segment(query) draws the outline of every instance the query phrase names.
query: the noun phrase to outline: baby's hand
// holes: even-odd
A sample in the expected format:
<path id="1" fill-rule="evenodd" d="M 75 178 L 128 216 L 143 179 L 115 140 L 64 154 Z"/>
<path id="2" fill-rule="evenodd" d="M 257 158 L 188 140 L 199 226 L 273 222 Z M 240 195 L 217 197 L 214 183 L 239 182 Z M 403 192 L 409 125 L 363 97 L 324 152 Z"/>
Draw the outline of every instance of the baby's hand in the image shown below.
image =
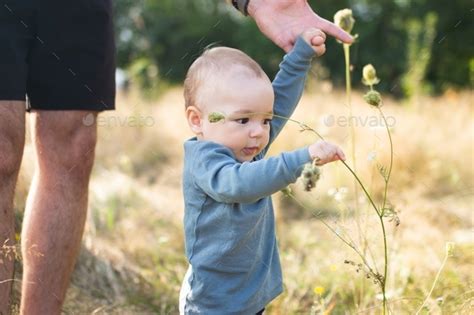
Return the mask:
<path id="1" fill-rule="evenodd" d="M 324 54 L 326 50 L 325 43 L 326 37 L 325 33 L 318 29 L 314 28 L 310 28 L 302 33 L 301 36 L 309 45 L 311 45 L 317 56 L 320 56 Z"/>
<path id="2" fill-rule="evenodd" d="M 331 162 L 338 160 L 344 160 L 346 159 L 345 155 L 341 149 L 337 146 L 333 144 L 329 143 L 325 141 L 319 141 L 309 146 L 309 153 L 312 159 L 316 159 L 316 165 L 320 166 L 325 164 Z"/>

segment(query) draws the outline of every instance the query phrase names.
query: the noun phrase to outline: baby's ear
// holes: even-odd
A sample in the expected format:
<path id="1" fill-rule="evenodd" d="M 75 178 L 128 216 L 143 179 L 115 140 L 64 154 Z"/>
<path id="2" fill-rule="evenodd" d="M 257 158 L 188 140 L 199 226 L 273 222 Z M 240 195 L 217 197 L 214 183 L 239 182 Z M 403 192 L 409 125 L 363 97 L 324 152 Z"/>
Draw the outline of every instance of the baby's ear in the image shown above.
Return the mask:
<path id="1" fill-rule="evenodd" d="M 201 111 L 195 106 L 188 106 L 186 109 L 186 117 L 191 130 L 192 130 L 194 134 L 198 135 L 202 133 L 202 119 L 203 119 Z"/>

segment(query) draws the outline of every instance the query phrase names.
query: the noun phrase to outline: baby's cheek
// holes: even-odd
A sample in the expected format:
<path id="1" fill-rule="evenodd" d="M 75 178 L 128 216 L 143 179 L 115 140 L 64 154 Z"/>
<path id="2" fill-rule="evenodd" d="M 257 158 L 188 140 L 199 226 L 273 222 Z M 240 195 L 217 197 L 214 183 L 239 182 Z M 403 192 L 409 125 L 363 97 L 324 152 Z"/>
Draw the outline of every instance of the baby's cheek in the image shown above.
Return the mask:
<path id="1" fill-rule="evenodd" d="M 270 135 L 270 129 L 266 135 L 266 142 L 265 140 L 266 143 L 265 144 L 267 145 L 269 141 Z"/>

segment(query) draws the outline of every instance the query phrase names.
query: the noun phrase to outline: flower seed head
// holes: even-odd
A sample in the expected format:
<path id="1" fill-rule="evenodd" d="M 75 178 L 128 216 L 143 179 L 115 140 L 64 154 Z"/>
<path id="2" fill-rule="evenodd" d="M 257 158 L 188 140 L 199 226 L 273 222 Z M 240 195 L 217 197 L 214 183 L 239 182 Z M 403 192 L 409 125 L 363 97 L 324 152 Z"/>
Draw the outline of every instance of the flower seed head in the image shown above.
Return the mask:
<path id="1" fill-rule="evenodd" d="M 363 74 L 362 83 L 367 86 L 371 86 L 379 83 L 381 81 L 380 80 L 376 75 L 376 71 L 372 64 L 367 64 L 363 69 Z"/>
<path id="2" fill-rule="evenodd" d="M 447 242 L 446 245 L 446 255 L 449 257 L 453 257 L 454 255 L 455 247 L 455 243 L 453 242 Z"/>
<path id="3" fill-rule="evenodd" d="M 305 191 L 311 191 L 311 189 L 315 187 L 317 182 L 320 178 L 320 172 L 319 168 L 315 165 L 309 163 L 307 164 L 306 164 L 302 172 L 302 179 Z"/>
<path id="4" fill-rule="evenodd" d="M 374 90 L 370 90 L 372 91 L 367 92 L 363 97 L 366 102 L 370 105 L 377 107 L 381 106 L 382 101 L 380 93 Z"/>
<path id="5" fill-rule="evenodd" d="M 210 123 L 216 123 L 222 120 L 225 120 L 225 116 L 221 113 L 217 112 L 213 112 L 208 115 L 208 119 Z"/>
<path id="6" fill-rule="evenodd" d="M 350 9 L 344 9 L 336 12 L 334 16 L 334 23 L 348 33 L 352 31 L 355 21 L 352 15 L 352 10 Z"/>

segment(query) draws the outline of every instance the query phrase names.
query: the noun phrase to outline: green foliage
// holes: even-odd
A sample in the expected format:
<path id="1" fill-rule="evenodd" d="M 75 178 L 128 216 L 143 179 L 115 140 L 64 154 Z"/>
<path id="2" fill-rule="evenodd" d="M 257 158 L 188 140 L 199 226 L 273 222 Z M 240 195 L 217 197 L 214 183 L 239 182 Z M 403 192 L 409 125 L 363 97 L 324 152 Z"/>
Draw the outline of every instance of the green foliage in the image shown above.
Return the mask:
<path id="1" fill-rule="evenodd" d="M 470 77 L 471 89 L 473 85 L 474 87 L 474 57 L 472 57 L 469 61 L 469 67 L 470 75 L 469 75 Z"/>
<path id="2" fill-rule="evenodd" d="M 422 94 L 422 89 L 425 88 L 423 83 L 426 73 L 427 68 L 431 58 L 433 41 L 434 41 L 436 34 L 436 24 L 438 19 L 437 14 L 431 12 L 426 15 L 423 22 L 422 22 L 417 19 L 413 19 L 407 23 L 408 45 L 407 69 L 404 76 L 402 82 L 404 93 L 407 97 L 416 97 Z"/>
<path id="3" fill-rule="evenodd" d="M 448 7 L 442 0 L 361 0 L 357 1 L 327 0 L 309 0 L 310 5 L 322 16 L 330 21 L 337 10 L 348 7 L 352 9 L 356 23 L 352 33 L 361 35 L 352 47 L 352 58 L 353 72 L 360 72 L 365 64 L 371 62 L 377 67 L 379 76 L 386 78 L 379 86 L 380 91 L 403 95 L 401 80 L 413 63 L 413 50 L 409 46 L 416 43 L 411 38 L 420 24 L 431 26 L 430 33 L 423 29 L 425 41 L 419 44 L 419 48 L 426 51 L 432 57 L 424 61 L 424 70 L 417 74 L 437 91 L 450 87 L 467 87 L 470 83 L 469 61 L 474 54 L 474 29 L 470 2 L 463 0 L 451 0 Z M 138 75 L 138 83 L 145 89 L 156 89 L 156 81 L 163 81 L 181 83 L 190 64 L 207 47 L 217 45 L 236 47 L 246 52 L 261 64 L 271 78 L 277 70 L 284 52 L 261 34 L 253 20 L 242 16 L 223 0 L 134 0 L 116 0 L 115 4 L 118 54 L 118 66 L 128 69 L 135 69 L 144 62 L 155 67 L 148 71 L 134 72 L 134 79 Z M 343 51 L 333 38 L 327 40 L 327 52 L 322 59 L 322 66 L 329 71 L 331 80 L 341 86 L 344 81 Z M 436 25 L 430 17 L 432 11 L 439 17 Z"/>

